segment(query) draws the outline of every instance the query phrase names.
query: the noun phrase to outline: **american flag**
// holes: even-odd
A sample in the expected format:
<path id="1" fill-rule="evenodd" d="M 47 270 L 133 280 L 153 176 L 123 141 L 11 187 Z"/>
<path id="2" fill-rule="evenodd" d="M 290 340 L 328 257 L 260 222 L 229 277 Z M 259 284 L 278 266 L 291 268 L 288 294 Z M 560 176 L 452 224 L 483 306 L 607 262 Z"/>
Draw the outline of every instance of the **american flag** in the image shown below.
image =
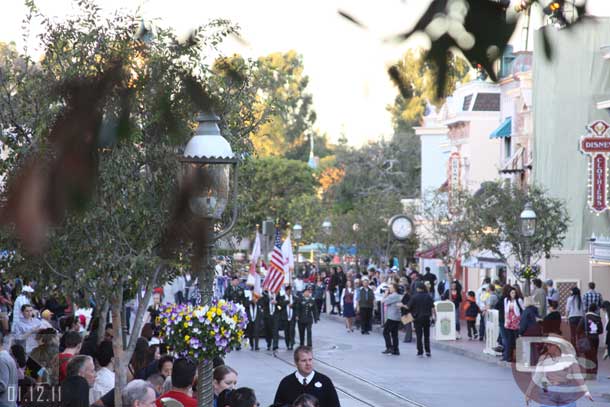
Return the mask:
<path id="1" fill-rule="evenodd" d="M 284 281 L 284 265 L 285 263 L 281 248 L 280 231 L 276 228 L 275 241 L 273 252 L 272 251 L 269 267 L 269 271 L 263 283 L 263 289 L 267 289 L 274 293 L 278 293 Z"/>

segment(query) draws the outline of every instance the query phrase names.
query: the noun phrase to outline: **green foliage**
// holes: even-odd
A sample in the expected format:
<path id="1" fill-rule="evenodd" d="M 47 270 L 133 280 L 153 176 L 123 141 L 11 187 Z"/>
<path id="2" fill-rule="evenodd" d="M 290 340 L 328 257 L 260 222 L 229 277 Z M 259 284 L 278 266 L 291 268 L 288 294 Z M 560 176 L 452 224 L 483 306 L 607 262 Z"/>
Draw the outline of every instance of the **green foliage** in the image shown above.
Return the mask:
<path id="1" fill-rule="evenodd" d="M 282 224 L 300 222 L 306 222 L 301 217 L 305 212 L 298 213 L 303 209 L 304 202 L 317 206 L 316 190 L 318 186 L 312 170 L 305 162 L 275 157 L 267 157 L 263 158 L 251 158 L 245 161 L 240 168 L 241 179 L 239 200 L 240 210 L 240 216 L 234 234 L 241 236 L 251 236 L 255 225 L 260 223 L 268 217 L 278 221 Z M 307 237 L 309 225 L 302 224 Z"/>
<path id="2" fill-rule="evenodd" d="M 536 263 L 542 256 L 549 258 L 553 249 L 562 247 L 563 243 L 570 221 L 564 202 L 546 195 L 543 189 L 537 186 L 531 186 L 526 190 L 504 182 L 487 182 L 481 185 L 481 189 L 466 203 L 466 210 L 471 221 L 470 225 L 471 231 L 469 242 L 473 248 L 489 250 L 505 261 L 511 254 L 519 264 L 525 264 L 528 258 L 532 256 L 532 264 Z M 533 209 L 537 216 L 535 236 L 529 238 L 523 237 L 521 231 L 520 215 L 528 201 L 532 204 Z"/>

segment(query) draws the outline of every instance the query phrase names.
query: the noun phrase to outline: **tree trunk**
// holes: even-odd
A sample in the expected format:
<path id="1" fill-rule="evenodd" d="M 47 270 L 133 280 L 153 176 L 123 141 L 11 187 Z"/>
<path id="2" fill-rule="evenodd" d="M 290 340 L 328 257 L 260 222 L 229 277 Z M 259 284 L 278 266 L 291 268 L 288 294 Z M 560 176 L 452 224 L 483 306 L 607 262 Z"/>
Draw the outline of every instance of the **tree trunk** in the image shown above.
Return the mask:
<path id="1" fill-rule="evenodd" d="M 104 339 L 105 333 L 105 327 L 107 323 L 107 317 L 108 311 L 110 307 L 110 304 L 108 300 L 104 300 L 104 301 L 101 307 L 98 307 L 98 313 L 99 311 L 98 318 L 99 324 L 97 330 L 97 343 L 99 344 Z"/>

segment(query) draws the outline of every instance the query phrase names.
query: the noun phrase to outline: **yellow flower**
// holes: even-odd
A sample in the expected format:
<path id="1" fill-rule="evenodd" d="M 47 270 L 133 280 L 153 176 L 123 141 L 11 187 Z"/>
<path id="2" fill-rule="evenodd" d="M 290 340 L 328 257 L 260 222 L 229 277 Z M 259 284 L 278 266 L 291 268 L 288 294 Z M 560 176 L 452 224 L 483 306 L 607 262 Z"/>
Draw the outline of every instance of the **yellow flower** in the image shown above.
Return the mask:
<path id="1" fill-rule="evenodd" d="M 184 328 L 188 328 L 189 326 L 187 322 L 183 323 Z"/>
<path id="2" fill-rule="evenodd" d="M 192 316 L 189 315 L 185 316 L 185 320 L 188 321 L 192 320 L 191 319 L 191 317 Z"/>
<path id="3" fill-rule="evenodd" d="M 231 318 L 236 322 L 238 321 L 238 319 L 237 315 L 235 315 Z"/>
<path id="4" fill-rule="evenodd" d="M 166 324 L 168 324 L 168 320 L 166 317 L 164 320 L 165 325 Z"/>
<path id="5" fill-rule="evenodd" d="M 222 311 L 219 307 L 216 311 L 216 315 L 220 316 L 222 315 Z"/>
<path id="6" fill-rule="evenodd" d="M 210 331 L 210 336 L 215 336 L 215 332 L 214 331 Z"/>
<path id="7" fill-rule="evenodd" d="M 185 335 L 184 338 L 185 342 L 188 342 L 190 340 L 190 336 L 189 335 Z"/>

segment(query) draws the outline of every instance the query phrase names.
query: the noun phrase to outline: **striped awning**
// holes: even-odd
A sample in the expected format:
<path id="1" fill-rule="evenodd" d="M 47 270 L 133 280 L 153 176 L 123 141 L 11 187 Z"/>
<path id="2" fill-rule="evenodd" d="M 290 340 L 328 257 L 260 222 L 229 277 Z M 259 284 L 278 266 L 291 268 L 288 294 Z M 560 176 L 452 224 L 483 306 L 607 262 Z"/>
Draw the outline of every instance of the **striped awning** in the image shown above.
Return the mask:
<path id="1" fill-rule="evenodd" d="M 510 137 L 512 132 L 512 117 L 508 117 L 501 123 L 499 127 L 494 130 L 490 135 L 490 139 Z"/>

